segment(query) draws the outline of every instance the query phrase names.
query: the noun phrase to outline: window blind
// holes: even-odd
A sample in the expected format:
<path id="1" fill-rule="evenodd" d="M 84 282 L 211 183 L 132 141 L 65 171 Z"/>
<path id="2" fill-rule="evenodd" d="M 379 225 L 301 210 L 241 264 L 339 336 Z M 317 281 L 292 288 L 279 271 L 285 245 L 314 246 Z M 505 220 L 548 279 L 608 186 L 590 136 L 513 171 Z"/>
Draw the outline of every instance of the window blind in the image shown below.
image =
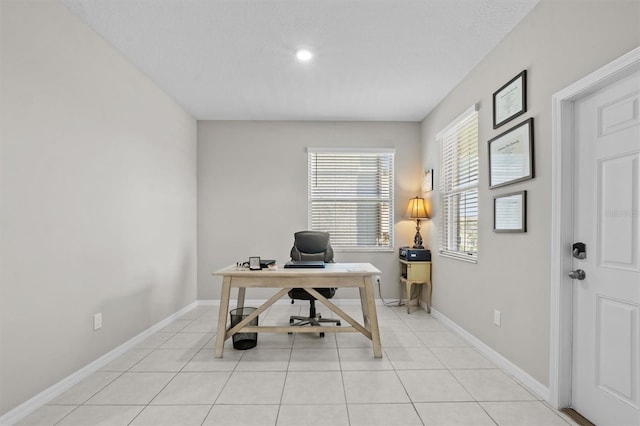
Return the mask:
<path id="1" fill-rule="evenodd" d="M 439 188 L 440 196 L 439 252 L 443 255 L 476 262 L 478 246 L 478 123 L 476 105 L 466 111 L 438 134 L 437 139 L 441 147 Z"/>
<path id="2" fill-rule="evenodd" d="M 389 249 L 393 247 L 393 198 L 394 176 L 394 150 L 361 150 L 349 151 L 308 148 L 308 193 L 309 229 L 328 232 L 331 236 L 331 243 L 334 248 L 349 249 Z"/>

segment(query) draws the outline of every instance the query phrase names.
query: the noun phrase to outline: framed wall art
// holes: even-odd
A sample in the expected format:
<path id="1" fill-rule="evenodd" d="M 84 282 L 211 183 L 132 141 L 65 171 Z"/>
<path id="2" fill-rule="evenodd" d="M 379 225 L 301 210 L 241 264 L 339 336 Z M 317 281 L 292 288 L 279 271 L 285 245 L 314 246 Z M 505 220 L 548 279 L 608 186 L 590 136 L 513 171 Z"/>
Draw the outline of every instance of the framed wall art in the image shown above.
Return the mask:
<path id="1" fill-rule="evenodd" d="M 533 118 L 530 118 L 509 130 L 495 137 L 488 142 L 489 155 L 489 186 L 491 189 L 521 181 L 533 178 L 534 174 L 533 149 Z"/>
<path id="2" fill-rule="evenodd" d="M 433 190 L 433 169 L 429 169 L 424 171 L 423 180 L 423 193 L 429 192 Z"/>
<path id="3" fill-rule="evenodd" d="M 501 233 L 511 233 L 526 232 L 526 201 L 527 191 L 520 191 L 518 192 L 501 195 L 494 197 L 494 232 Z"/>
<path id="4" fill-rule="evenodd" d="M 524 70 L 508 82 L 493 94 L 493 129 L 497 128 L 504 124 L 525 113 L 527 109 L 526 100 L 526 70 Z"/>

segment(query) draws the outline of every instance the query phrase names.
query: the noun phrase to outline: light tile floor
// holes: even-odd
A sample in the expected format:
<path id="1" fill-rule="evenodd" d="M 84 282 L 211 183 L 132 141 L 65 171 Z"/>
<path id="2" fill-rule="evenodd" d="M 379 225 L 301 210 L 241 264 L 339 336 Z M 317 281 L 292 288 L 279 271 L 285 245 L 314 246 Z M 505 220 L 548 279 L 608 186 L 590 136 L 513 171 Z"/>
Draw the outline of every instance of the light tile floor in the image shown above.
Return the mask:
<path id="1" fill-rule="evenodd" d="M 189 312 L 86 379 L 21 421 L 18 425 L 169 425 L 352 425 L 528 425 L 545 426 L 574 424 L 570 419 L 552 409 L 424 311 L 419 309 L 408 315 L 405 307 L 390 307 L 378 305 L 378 313 L 384 357 L 380 359 L 373 358 L 371 342 L 359 334 L 351 333 L 326 334 L 324 338 L 310 334 L 259 334 L 257 348 L 244 351 L 234 350 L 230 341 L 225 344 L 224 359 L 214 359 L 213 354 L 217 307 L 201 306 Z M 260 316 L 260 324 L 287 324 L 289 316 L 306 311 L 308 306 L 297 303 L 293 305 L 275 305 Z M 342 308 L 354 318 L 361 319 L 360 306 L 345 303 Z M 330 311 L 320 308 L 327 317 L 333 315 Z"/>

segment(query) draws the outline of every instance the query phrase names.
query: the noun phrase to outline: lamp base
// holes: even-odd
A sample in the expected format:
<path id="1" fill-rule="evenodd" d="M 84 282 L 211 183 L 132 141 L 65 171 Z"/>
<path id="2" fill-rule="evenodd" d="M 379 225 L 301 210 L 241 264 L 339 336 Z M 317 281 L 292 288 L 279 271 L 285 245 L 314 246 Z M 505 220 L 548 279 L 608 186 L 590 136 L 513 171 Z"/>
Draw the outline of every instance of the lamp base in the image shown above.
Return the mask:
<path id="1" fill-rule="evenodd" d="M 414 243 L 413 248 L 418 249 L 424 249 L 422 235 L 421 237 L 420 230 L 420 221 L 421 220 L 417 219 L 416 233 L 414 237 Z"/>

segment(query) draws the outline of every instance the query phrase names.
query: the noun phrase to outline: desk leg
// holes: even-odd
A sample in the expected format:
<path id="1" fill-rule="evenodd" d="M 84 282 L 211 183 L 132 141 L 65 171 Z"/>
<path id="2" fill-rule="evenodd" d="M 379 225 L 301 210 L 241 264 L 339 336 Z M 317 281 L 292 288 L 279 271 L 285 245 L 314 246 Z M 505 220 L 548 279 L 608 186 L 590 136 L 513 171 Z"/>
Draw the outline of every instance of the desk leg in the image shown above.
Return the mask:
<path id="1" fill-rule="evenodd" d="M 244 306 L 245 294 L 246 288 L 242 287 L 238 289 L 237 308 L 243 308 Z"/>
<path id="2" fill-rule="evenodd" d="M 367 315 L 369 322 L 369 328 L 371 333 L 371 337 L 373 345 L 374 357 L 377 358 L 382 358 L 382 353 L 378 322 L 374 296 L 373 283 L 373 278 L 370 276 L 364 278 L 364 290 L 366 301 L 367 311 Z"/>
<path id="3" fill-rule="evenodd" d="M 361 306 L 363 318 L 363 325 L 365 328 L 370 330 L 370 325 L 368 310 L 368 306 L 366 294 L 365 289 L 365 287 L 359 287 L 359 292 L 360 296 Z"/>
<path id="4" fill-rule="evenodd" d="M 412 288 L 413 282 L 408 280 L 406 282 L 406 287 L 407 307 L 407 314 L 410 314 L 411 298 Z"/>
<path id="5" fill-rule="evenodd" d="M 231 284 L 231 277 L 224 275 L 223 280 L 221 294 L 219 312 L 219 316 L 217 329 L 216 340 L 214 355 L 215 358 L 223 358 L 223 353 L 224 343 L 226 339 L 226 328 L 227 316 L 229 308 L 229 304 Z"/>

